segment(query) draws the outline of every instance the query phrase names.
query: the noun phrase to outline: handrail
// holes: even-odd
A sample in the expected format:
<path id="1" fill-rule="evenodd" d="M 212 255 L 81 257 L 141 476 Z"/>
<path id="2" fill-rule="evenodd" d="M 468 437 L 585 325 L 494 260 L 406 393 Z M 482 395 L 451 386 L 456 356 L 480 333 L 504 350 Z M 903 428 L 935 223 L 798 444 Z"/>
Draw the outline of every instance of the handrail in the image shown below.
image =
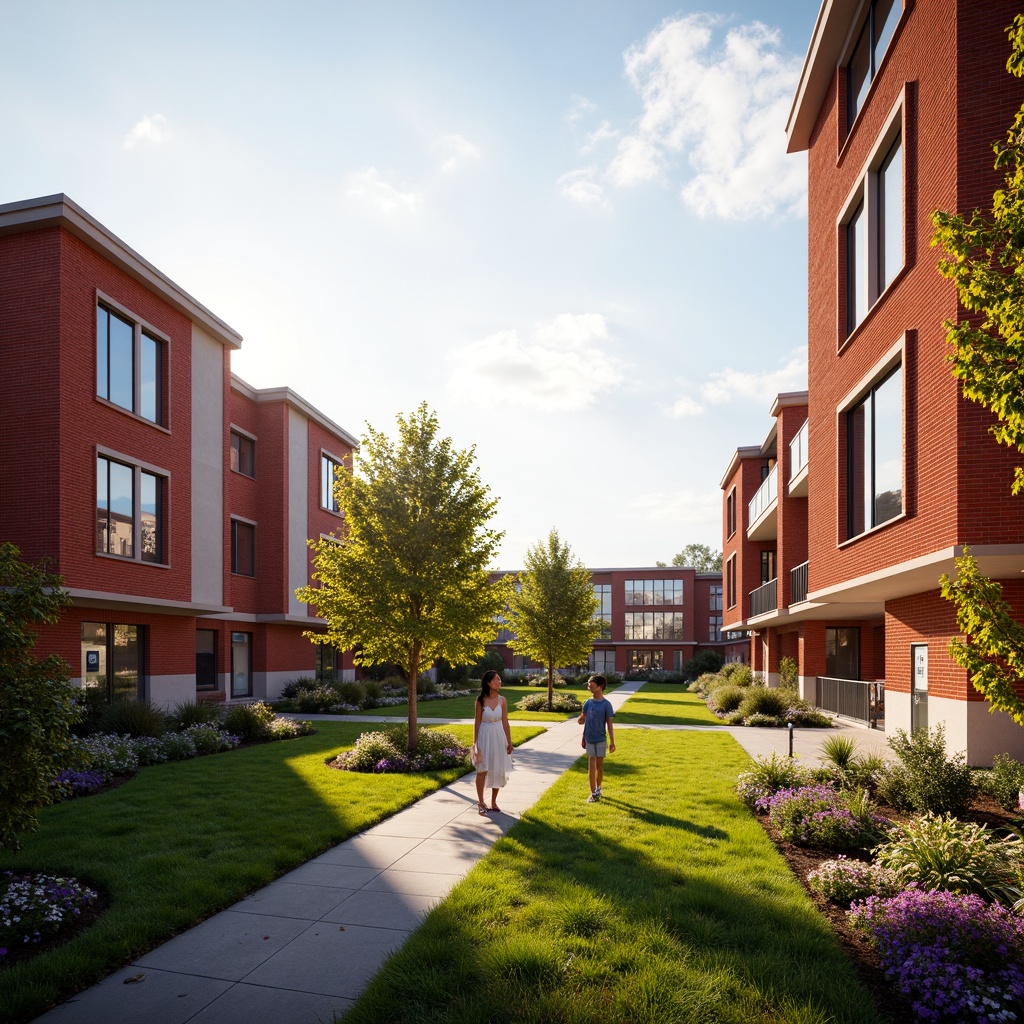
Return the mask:
<path id="1" fill-rule="evenodd" d="M 759 518 L 777 498 L 778 490 L 777 486 L 778 476 L 778 465 L 772 467 L 768 475 L 762 483 L 758 490 L 748 504 L 748 526 L 756 522 Z"/>
<path id="2" fill-rule="evenodd" d="M 807 465 L 808 459 L 808 420 L 806 420 L 790 442 L 790 463 L 789 478 L 791 482 Z"/>

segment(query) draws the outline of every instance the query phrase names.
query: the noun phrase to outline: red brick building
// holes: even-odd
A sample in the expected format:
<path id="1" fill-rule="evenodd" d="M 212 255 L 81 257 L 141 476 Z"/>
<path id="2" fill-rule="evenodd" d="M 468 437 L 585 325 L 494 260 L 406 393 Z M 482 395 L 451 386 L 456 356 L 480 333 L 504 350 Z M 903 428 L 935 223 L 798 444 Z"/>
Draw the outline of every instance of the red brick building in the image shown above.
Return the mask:
<path id="1" fill-rule="evenodd" d="M 931 213 L 987 208 L 1002 178 L 993 169 L 992 141 L 1003 137 L 1024 97 L 1023 84 L 1004 71 L 1009 48 L 1005 32 L 1018 8 L 1009 2 L 833 0 L 819 14 L 787 128 L 790 149 L 808 156 L 808 393 L 778 396 L 770 412 L 773 424 L 764 445 L 738 449 L 723 479 L 726 628 L 750 628 L 752 664 L 774 682 L 783 655 L 797 659 L 802 689 L 812 700 L 821 679 L 884 680 L 886 729 L 945 724 L 948 748 L 966 751 L 971 764 L 990 764 L 995 752 L 1024 753 L 1024 731 L 1003 714 L 994 715 L 947 653 L 950 638 L 957 634 L 953 609 L 939 594 L 938 579 L 966 543 L 1015 608 L 1024 616 L 1024 502 L 1009 495 L 1013 468 L 1020 456 L 990 437 L 991 415 L 961 396 L 947 362 L 944 320 L 964 318 L 953 285 L 937 274 Z"/>
<path id="2" fill-rule="evenodd" d="M 58 627 L 41 635 L 42 644 L 71 663 L 76 683 L 102 687 L 113 697 L 141 696 L 163 706 L 197 698 L 275 698 L 286 680 L 316 671 L 319 650 L 300 634 L 320 622 L 293 595 L 309 579 L 310 553 L 305 540 L 335 531 L 341 520 L 323 483 L 356 444 L 350 435 L 287 388 L 256 391 L 230 373 L 230 353 L 241 345 L 241 337 L 64 195 L 0 205 L 0 540 L 12 540 L 30 561 L 49 556 L 74 600 Z"/>
<path id="3" fill-rule="evenodd" d="M 663 670 L 678 672 L 700 651 L 711 650 L 725 661 L 734 645 L 722 638 L 722 573 L 701 573 L 686 567 L 590 569 L 592 583 L 599 606 L 595 616 L 603 622 L 602 634 L 594 643 L 587 669 L 597 673 Z M 524 670 L 535 666 L 522 656 L 514 654 L 506 643 L 514 634 L 505 629 L 488 648 L 499 651 L 508 669 Z"/>

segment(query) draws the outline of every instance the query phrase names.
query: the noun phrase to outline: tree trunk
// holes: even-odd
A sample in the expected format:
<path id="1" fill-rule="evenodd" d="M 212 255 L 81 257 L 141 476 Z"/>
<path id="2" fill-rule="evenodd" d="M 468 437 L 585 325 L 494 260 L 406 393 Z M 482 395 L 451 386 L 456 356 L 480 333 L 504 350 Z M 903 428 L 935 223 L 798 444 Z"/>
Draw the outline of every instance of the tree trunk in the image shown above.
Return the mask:
<path id="1" fill-rule="evenodd" d="M 553 663 L 550 659 L 548 662 L 548 711 L 553 713 L 553 693 L 554 689 L 553 680 Z"/>
<path id="2" fill-rule="evenodd" d="M 418 743 L 417 700 L 417 684 L 420 660 L 420 645 L 416 642 L 410 651 L 409 668 L 409 673 L 407 681 L 408 705 L 408 735 L 407 748 L 410 753 L 415 753 Z"/>

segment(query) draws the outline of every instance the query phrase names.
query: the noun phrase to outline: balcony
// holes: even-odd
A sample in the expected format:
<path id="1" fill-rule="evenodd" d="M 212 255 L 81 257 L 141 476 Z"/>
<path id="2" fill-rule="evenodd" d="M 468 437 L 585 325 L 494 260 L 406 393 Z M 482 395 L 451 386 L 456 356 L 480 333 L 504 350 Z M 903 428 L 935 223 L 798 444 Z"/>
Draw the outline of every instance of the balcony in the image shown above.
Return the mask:
<path id="1" fill-rule="evenodd" d="M 766 541 L 777 537 L 778 482 L 778 468 L 776 464 L 771 470 L 748 505 L 748 520 L 747 539 L 753 541 Z"/>
<path id="2" fill-rule="evenodd" d="M 771 613 L 777 610 L 777 579 L 773 579 L 760 587 L 750 592 L 749 596 L 750 606 L 750 618 Z"/>
<path id="3" fill-rule="evenodd" d="M 809 562 L 806 561 L 791 570 L 791 604 L 796 604 L 807 600 L 808 587 L 808 576 Z"/>
<path id="4" fill-rule="evenodd" d="M 800 429 L 790 442 L 789 449 L 789 459 L 790 473 L 788 485 L 788 494 L 792 497 L 806 497 L 808 493 L 808 479 L 809 475 L 808 456 L 808 421 L 805 421 Z"/>

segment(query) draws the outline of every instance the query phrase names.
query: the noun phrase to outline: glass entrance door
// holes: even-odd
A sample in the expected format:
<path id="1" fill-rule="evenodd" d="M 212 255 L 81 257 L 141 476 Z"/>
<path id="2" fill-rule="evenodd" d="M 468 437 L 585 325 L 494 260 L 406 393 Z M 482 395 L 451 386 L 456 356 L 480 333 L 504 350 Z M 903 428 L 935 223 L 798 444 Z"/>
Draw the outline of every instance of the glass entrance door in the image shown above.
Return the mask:
<path id="1" fill-rule="evenodd" d="M 251 666 L 251 647 L 250 640 L 251 634 L 238 632 L 231 632 L 231 698 L 252 696 Z"/>

